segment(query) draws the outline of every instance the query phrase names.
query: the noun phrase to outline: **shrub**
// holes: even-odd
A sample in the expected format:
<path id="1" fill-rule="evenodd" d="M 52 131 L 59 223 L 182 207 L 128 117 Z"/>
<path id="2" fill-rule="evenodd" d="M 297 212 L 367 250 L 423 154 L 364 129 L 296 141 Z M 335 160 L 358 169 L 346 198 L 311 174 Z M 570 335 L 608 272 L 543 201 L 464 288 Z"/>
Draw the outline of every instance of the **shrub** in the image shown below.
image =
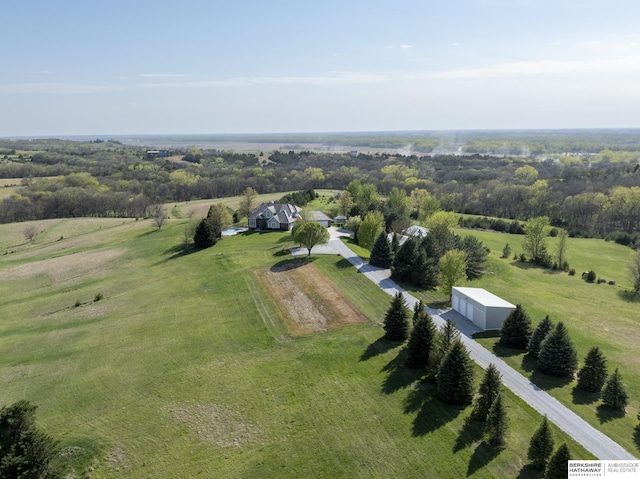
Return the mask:
<path id="1" fill-rule="evenodd" d="M 570 268 L 568 272 L 569 276 L 575 276 L 576 271 L 575 270 L 574 268 Z"/>
<path id="2" fill-rule="evenodd" d="M 595 282 L 596 278 L 596 274 L 595 271 L 591 270 L 587 273 L 586 280 L 586 281 L 591 283 Z"/>
<path id="3" fill-rule="evenodd" d="M 103 293 L 99 292 L 94 297 L 94 302 L 96 302 L 102 300 L 104 297 Z"/>
<path id="4" fill-rule="evenodd" d="M 81 306 L 82 302 L 79 299 L 75 302 L 74 306 L 77 307 Z"/>

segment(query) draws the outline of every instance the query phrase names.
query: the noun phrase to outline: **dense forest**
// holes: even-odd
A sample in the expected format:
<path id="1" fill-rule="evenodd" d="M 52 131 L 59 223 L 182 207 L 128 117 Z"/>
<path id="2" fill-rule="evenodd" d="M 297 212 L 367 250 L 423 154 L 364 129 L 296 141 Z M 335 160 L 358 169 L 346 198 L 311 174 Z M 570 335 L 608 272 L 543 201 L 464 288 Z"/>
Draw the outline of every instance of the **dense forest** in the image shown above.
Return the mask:
<path id="1" fill-rule="evenodd" d="M 622 130 L 589 135 L 529 134 L 493 136 L 480 133 L 467 138 L 461 154 L 406 155 L 386 153 L 334 153 L 303 150 L 246 153 L 194 148 L 170 151 L 171 157 L 160 158 L 147 154 L 147 148 L 126 145 L 116 140 L 72 141 L 66 140 L 0 140 L 0 178 L 20 179 L 21 187 L 0 202 L 0 223 L 59 217 L 96 216 L 144 217 L 154 203 L 240 195 L 249 186 L 262 193 L 323 188 L 344 189 L 354 180 L 373 185 L 385 196 L 395 187 L 410 195 L 415 190 L 425 190 L 438 200 L 443 209 L 456 212 L 524 220 L 538 216 L 549 216 L 552 225 L 565 227 L 574 236 L 637 235 L 640 229 L 640 135 Z M 520 150 L 547 143 L 547 148 L 565 152 L 553 155 L 465 154 L 469 148 L 495 150 L 496 145 L 509 146 L 508 139 Z M 407 140 L 393 137 L 384 141 Z"/>

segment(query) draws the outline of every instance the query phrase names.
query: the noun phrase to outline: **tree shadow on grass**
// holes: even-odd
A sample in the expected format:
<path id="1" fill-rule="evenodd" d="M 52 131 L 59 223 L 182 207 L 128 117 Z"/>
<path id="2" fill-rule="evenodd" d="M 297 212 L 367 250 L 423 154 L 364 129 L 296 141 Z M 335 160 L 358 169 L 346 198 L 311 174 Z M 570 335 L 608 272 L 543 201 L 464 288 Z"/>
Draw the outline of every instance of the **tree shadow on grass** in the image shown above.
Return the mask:
<path id="1" fill-rule="evenodd" d="M 596 414 L 599 420 L 600 424 L 604 424 L 604 423 L 612 421 L 616 419 L 619 419 L 625 416 L 625 411 L 615 409 L 608 407 L 604 405 L 599 405 L 596 410 Z"/>
<path id="2" fill-rule="evenodd" d="M 467 476 L 470 476 L 478 470 L 487 466 L 491 461 L 497 457 L 504 448 L 504 446 L 493 446 L 483 441 L 476 448 L 469 462 L 467 473 Z"/>
<path id="3" fill-rule="evenodd" d="M 344 269 L 345 268 L 353 267 L 353 265 L 347 260 L 343 258 L 339 260 L 338 260 L 335 265 L 338 268 Z"/>
<path id="4" fill-rule="evenodd" d="M 383 354 L 394 348 L 398 346 L 403 343 L 388 340 L 383 336 L 378 339 L 369 345 L 365 351 L 362 354 L 359 360 L 362 362 L 372 358 L 378 355 Z"/>
<path id="5" fill-rule="evenodd" d="M 620 298 L 625 301 L 631 303 L 636 303 L 640 302 L 640 294 L 638 293 L 634 293 L 633 291 L 625 290 L 619 290 L 617 293 Z"/>
<path id="6" fill-rule="evenodd" d="M 532 372 L 536 370 L 537 368 L 537 358 L 534 357 L 529 354 L 527 354 L 523 356 L 521 364 L 522 369 L 527 372 Z"/>
<path id="7" fill-rule="evenodd" d="M 547 391 L 552 389 L 565 387 L 573 381 L 573 377 L 557 377 L 548 375 L 543 373 L 536 369 L 532 373 L 529 378 L 531 382 L 537 386 L 541 389 Z"/>
<path id="8" fill-rule="evenodd" d="M 421 378 L 424 373 L 424 370 L 416 370 L 408 368 L 405 365 L 408 353 L 405 347 L 397 355 L 397 356 L 383 367 L 382 371 L 388 373 L 382 385 L 382 392 L 386 394 L 391 394 L 401 389 L 407 388 L 409 386 L 417 380 Z"/>
<path id="9" fill-rule="evenodd" d="M 169 255 L 169 256 L 154 264 L 154 266 L 159 265 L 178 258 L 187 256 L 202 250 L 197 248 L 192 245 L 179 244 L 171 247 L 164 251 L 162 255 Z"/>
<path id="10" fill-rule="evenodd" d="M 454 445 L 453 452 L 455 453 L 470 446 L 481 439 L 483 435 L 485 424 L 484 422 L 475 420 L 470 417 L 467 417 Z"/>
<path id="11" fill-rule="evenodd" d="M 640 425 L 637 425 L 634 429 L 633 439 L 636 446 L 636 448 L 640 450 Z"/>
<path id="12" fill-rule="evenodd" d="M 467 404 L 459 404 L 453 405 L 447 404 L 438 399 L 436 385 L 428 381 L 422 380 L 411 390 L 405 399 L 404 404 L 404 413 L 407 414 L 417 413 L 413 421 L 412 434 L 415 437 L 420 437 L 435 431 L 455 419 L 466 408 Z"/>
<path id="13" fill-rule="evenodd" d="M 578 388 L 579 387 L 574 387 L 572 391 L 572 402 L 575 404 L 586 405 L 591 404 L 598 400 L 600 396 L 600 393 L 594 392 L 588 392 Z"/>
<path id="14" fill-rule="evenodd" d="M 523 466 L 518 475 L 515 479 L 542 479 L 544 470 L 538 469 L 530 464 L 526 464 L 528 465 Z"/>
<path id="15" fill-rule="evenodd" d="M 492 347 L 494 354 L 499 357 L 510 357 L 519 355 L 523 353 L 523 350 L 513 348 L 502 345 L 498 340 Z"/>
<path id="16" fill-rule="evenodd" d="M 314 261 L 316 257 L 301 257 L 299 258 L 291 258 L 284 260 L 278 262 L 271 266 L 270 271 L 275 272 L 281 272 L 291 270 L 296 268 L 301 267 Z"/>

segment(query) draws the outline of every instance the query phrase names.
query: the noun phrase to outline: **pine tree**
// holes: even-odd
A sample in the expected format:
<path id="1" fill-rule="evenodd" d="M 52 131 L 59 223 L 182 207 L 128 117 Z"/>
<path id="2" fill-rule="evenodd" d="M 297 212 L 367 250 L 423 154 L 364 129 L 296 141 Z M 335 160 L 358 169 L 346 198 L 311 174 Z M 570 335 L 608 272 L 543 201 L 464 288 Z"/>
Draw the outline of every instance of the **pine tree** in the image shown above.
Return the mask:
<path id="1" fill-rule="evenodd" d="M 392 261 L 392 254 L 391 247 L 387 238 L 387 234 L 383 231 L 379 235 L 374 244 L 371 252 L 369 264 L 373 266 L 384 268 L 390 268 Z"/>
<path id="2" fill-rule="evenodd" d="M 400 247 L 398 236 L 395 232 L 392 234 L 391 249 L 394 256 L 396 252 L 397 252 Z"/>
<path id="3" fill-rule="evenodd" d="M 606 382 L 607 377 L 606 360 L 598 346 L 594 346 L 589 351 L 585 358 L 583 367 L 579 370 L 578 375 L 577 387 L 583 390 L 590 392 L 599 393 Z"/>
<path id="4" fill-rule="evenodd" d="M 500 333 L 500 344 L 508 347 L 525 350 L 527 347 L 532 334 L 531 320 L 520 304 L 518 304 L 515 310 L 511 311 L 503 323 Z"/>
<path id="5" fill-rule="evenodd" d="M 194 245 L 198 248 L 207 248 L 212 246 L 216 244 L 217 240 L 214 228 L 209 221 L 205 217 L 198 225 L 195 231 L 194 238 Z"/>
<path id="6" fill-rule="evenodd" d="M 568 461 L 572 459 L 566 443 L 563 443 L 553 455 L 550 459 L 545 471 L 544 479 L 566 479 L 568 476 Z"/>
<path id="7" fill-rule="evenodd" d="M 444 325 L 438 330 L 435 343 L 432 352 L 432 357 L 430 361 L 434 373 L 437 373 L 440 363 L 448 351 L 455 341 L 459 340 L 460 336 L 460 332 L 455 325 L 450 319 L 447 319 Z"/>
<path id="8" fill-rule="evenodd" d="M 628 396 L 625 385 L 622 381 L 622 377 L 617 367 L 615 371 L 609 378 L 604 387 L 602 394 L 602 400 L 604 405 L 610 408 L 622 411 L 624 411 L 628 403 Z"/>
<path id="9" fill-rule="evenodd" d="M 415 321 L 407 346 L 408 354 L 406 362 L 407 366 L 415 369 L 419 369 L 428 367 L 435 341 L 437 332 L 435 325 L 430 315 L 423 309 L 418 313 L 418 317 Z"/>
<path id="10" fill-rule="evenodd" d="M 577 367 L 577 353 L 575 347 L 568 334 L 568 332 L 563 322 L 559 322 L 556 326 L 547 336 L 541 344 L 538 360 L 538 366 L 543 373 L 554 376 L 563 377 L 572 377 Z"/>
<path id="11" fill-rule="evenodd" d="M 484 435 L 485 440 L 490 444 L 494 446 L 499 446 L 504 444 L 504 441 L 508 424 L 508 418 L 506 413 L 506 409 L 503 403 L 502 395 L 498 394 L 494 400 L 489 410 L 485 424 Z"/>
<path id="12" fill-rule="evenodd" d="M 539 469 L 544 469 L 550 457 L 553 453 L 554 441 L 549 423 L 546 415 L 545 415 L 542 422 L 531 438 L 528 451 L 528 457 L 532 462 L 533 466 Z"/>
<path id="13" fill-rule="evenodd" d="M 409 312 L 406 306 L 406 302 L 401 292 L 397 292 L 385 316 L 383 323 L 386 339 L 394 341 L 404 341 L 408 338 L 409 326 L 408 320 L 409 316 Z"/>
<path id="14" fill-rule="evenodd" d="M 414 307 L 412 321 L 414 327 L 417 322 L 417 321 L 423 313 L 426 313 L 424 303 L 420 300 L 414 304 Z"/>
<path id="15" fill-rule="evenodd" d="M 542 342 L 553 328 L 554 326 L 548 315 L 546 315 L 544 319 L 540 321 L 534 330 L 529 341 L 527 349 L 529 354 L 530 355 L 535 358 L 539 357 L 540 347 Z"/>
<path id="16" fill-rule="evenodd" d="M 436 379 L 438 395 L 440 399 L 448 403 L 456 403 L 461 404 L 469 402 L 473 395 L 473 385 L 474 375 L 473 366 L 467 350 L 461 341 L 457 340 L 451 347 L 440 363 Z"/>
<path id="17" fill-rule="evenodd" d="M 500 394 L 501 384 L 501 375 L 494 364 L 490 364 L 485 371 L 483 379 L 479 387 L 478 396 L 476 399 L 471 416 L 474 420 L 483 421 L 487 420 L 490 408 L 496 397 Z"/>

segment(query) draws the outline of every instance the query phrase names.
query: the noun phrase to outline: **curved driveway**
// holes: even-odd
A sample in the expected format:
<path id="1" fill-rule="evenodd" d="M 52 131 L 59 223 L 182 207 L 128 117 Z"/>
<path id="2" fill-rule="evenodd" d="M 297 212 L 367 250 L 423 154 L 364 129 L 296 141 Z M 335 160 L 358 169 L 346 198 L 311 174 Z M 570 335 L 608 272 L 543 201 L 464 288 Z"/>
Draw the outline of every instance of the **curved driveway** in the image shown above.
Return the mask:
<path id="1" fill-rule="evenodd" d="M 588 423 L 553 397 L 538 387 L 491 352 L 472 339 L 472 335 L 481 330 L 453 310 L 434 310 L 427 308 L 435 323 L 440 326 L 448 319 L 453 320 L 461 333 L 461 339 L 469 351 L 472 359 L 485 369 L 491 363 L 495 364 L 502 376 L 503 384 L 541 414 L 546 414 L 550 420 L 599 459 L 604 460 L 637 459 L 618 444 Z M 389 278 L 389 270 L 374 267 L 367 264 L 341 241 L 333 230 L 328 246 L 346 259 L 368 278 L 390 295 L 395 295 L 397 291 L 401 291 L 409 306 L 413 308 L 417 300 Z"/>

